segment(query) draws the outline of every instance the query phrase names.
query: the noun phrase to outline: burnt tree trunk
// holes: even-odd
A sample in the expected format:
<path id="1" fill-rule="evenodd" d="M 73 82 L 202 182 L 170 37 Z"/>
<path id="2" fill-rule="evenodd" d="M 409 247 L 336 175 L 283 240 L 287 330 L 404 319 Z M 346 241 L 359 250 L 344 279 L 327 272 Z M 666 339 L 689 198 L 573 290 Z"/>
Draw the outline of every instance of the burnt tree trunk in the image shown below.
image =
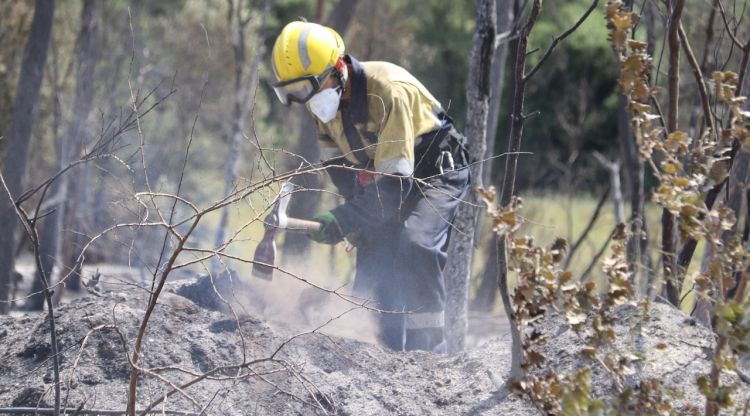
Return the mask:
<path id="1" fill-rule="evenodd" d="M 629 267 L 633 277 L 633 281 L 641 281 L 645 264 L 644 259 L 647 254 L 647 246 L 645 210 L 644 175 L 645 169 L 643 160 L 640 158 L 631 126 L 631 118 L 626 97 L 620 94 L 618 98 L 618 140 L 620 147 L 621 157 L 623 161 L 623 175 L 631 206 L 630 219 L 630 228 L 631 234 L 626 245 L 626 255 Z M 647 35 L 651 39 L 653 25 L 650 19 L 651 15 L 647 13 L 646 25 Z M 632 0 L 625 0 L 625 4 L 628 9 L 632 9 Z M 649 42 L 649 48 L 653 44 Z"/>
<path id="2" fill-rule="evenodd" d="M 487 128 L 487 148 L 485 154 L 490 157 L 495 155 L 495 146 L 498 135 L 497 131 L 504 88 L 506 63 L 508 54 L 509 44 L 503 40 L 496 47 L 492 65 L 490 104 Z M 470 308 L 481 311 L 491 311 L 495 305 L 497 293 L 497 245 L 496 237 L 493 232 L 491 239 L 483 272 L 475 297 Z M 507 33 L 511 30 L 514 17 L 511 0 L 496 0 L 497 32 L 498 36 Z M 491 184 L 499 187 L 500 183 L 497 166 L 497 160 L 493 159 L 484 163 L 483 170 L 483 183 L 487 185 Z"/>
<path id="3" fill-rule="evenodd" d="M 32 129 L 36 118 L 37 108 L 50 40 L 55 8 L 55 0 L 36 0 L 34 14 L 28 40 L 25 46 L 13 110 L 6 152 L 1 169 L 12 198 L 16 198 L 24 191 L 26 179 L 26 167 L 29 155 Z M 3 195 L 0 199 L 0 258 L 0 315 L 8 312 L 8 298 L 11 291 L 11 280 L 14 270 L 14 243 L 18 225 L 18 221 L 14 208 L 14 201 Z"/>
<path id="4" fill-rule="evenodd" d="M 460 204 L 453 225 L 445 270 L 446 304 L 446 329 L 449 354 L 464 350 L 467 325 L 468 287 L 474 251 L 473 241 L 477 222 L 481 210 L 478 206 L 478 197 L 473 188 L 482 186 L 482 163 L 477 163 L 470 166 L 471 177 L 474 181 L 464 203 Z M 495 0 L 480 0 L 477 7 L 476 27 L 469 57 L 469 75 L 467 97 L 467 125 L 466 132 L 470 145 L 470 160 L 483 161 L 486 148 L 487 126 L 491 85 L 491 68 L 495 50 L 496 24 Z"/>
<path id="5" fill-rule="evenodd" d="M 514 86 L 514 93 L 512 105 L 511 126 L 509 134 L 506 163 L 502 189 L 499 203 L 501 207 L 508 206 L 511 202 L 514 193 L 515 179 L 517 170 L 518 156 L 521 146 L 525 118 L 524 111 L 524 105 L 526 85 L 526 64 L 528 40 L 529 35 L 539 15 L 541 4 L 541 0 L 534 0 L 531 11 L 524 26 L 521 30 L 515 51 L 513 72 Z M 498 287 L 503 304 L 504 310 L 509 322 L 512 343 L 511 348 L 512 357 L 509 378 L 516 381 L 521 375 L 522 353 L 521 336 L 513 308 L 508 283 L 508 262 L 506 244 L 506 237 L 497 238 Z M 514 9 L 518 11 L 519 0 L 516 0 Z"/>
<path id="6" fill-rule="evenodd" d="M 85 0 L 81 13 L 81 25 L 78 40 L 78 46 L 75 97 L 72 117 L 63 136 L 59 138 L 57 168 L 61 169 L 69 164 L 74 156 L 73 149 L 82 149 L 86 136 L 84 126 L 92 107 L 95 89 L 93 85 L 95 64 L 97 59 L 98 17 L 101 2 L 94 0 Z M 44 227 L 40 244 L 42 263 L 46 275 L 50 276 L 56 262 L 61 265 L 59 276 L 64 276 L 71 269 L 78 271 L 74 264 L 68 265 L 60 263 L 63 240 L 63 224 L 69 201 L 68 195 L 69 183 L 68 175 L 63 175 L 50 186 L 49 195 L 56 200 L 55 209 L 44 220 Z M 35 294 L 28 300 L 28 310 L 42 310 L 44 302 L 42 274 L 39 269 L 32 290 Z M 68 277 L 65 287 L 72 290 L 80 290 L 80 273 L 74 272 Z"/>
<path id="7" fill-rule="evenodd" d="M 703 40 L 704 44 L 700 66 L 700 71 L 703 76 L 710 74 L 709 70 L 710 60 L 712 56 L 710 49 L 713 44 L 714 32 L 714 25 L 716 20 L 718 7 L 717 0 L 713 0 L 710 10 L 707 24 Z M 698 138 L 702 136 L 703 128 L 699 123 L 705 124 L 705 113 L 701 105 L 701 95 L 696 91 L 694 95 L 690 117 L 688 124 L 688 133 L 690 137 Z M 693 143 L 699 142 L 698 140 L 694 140 Z"/>
<path id="8" fill-rule="evenodd" d="M 638 254 L 637 258 L 638 262 L 634 280 L 642 282 L 645 287 L 645 294 L 648 299 L 653 299 L 658 288 L 655 282 L 657 281 L 658 271 L 653 265 L 648 246 L 649 242 L 649 236 L 648 223 L 644 206 L 645 191 L 644 190 L 644 171 L 645 173 L 644 161 L 639 158 L 637 159 L 640 166 L 639 179 L 640 177 L 639 198 L 639 217 L 638 227 L 631 227 L 631 231 L 639 231 L 640 235 L 640 239 L 634 237 L 635 234 L 631 235 L 629 242 L 634 242 L 634 246 Z M 648 2 L 642 12 L 645 16 L 645 21 L 647 44 L 646 51 L 649 56 L 654 56 L 658 39 L 656 28 L 660 15 L 660 11 L 655 3 Z M 631 140 L 636 140 L 631 135 Z M 653 73 L 653 67 L 651 73 Z"/>
<path id="9" fill-rule="evenodd" d="M 524 113 L 524 104 L 526 87 L 531 78 L 535 75 L 554 49 L 557 44 L 579 28 L 582 23 L 587 19 L 598 4 L 598 0 L 593 0 L 588 9 L 574 25 L 554 38 L 537 63 L 526 72 L 526 66 L 528 38 L 539 16 L 543 0 L 533 0 L 525 23 L 520 30 L 517 46 L 515 50 L 515 63 L 513 71 L 514 81 L 514 93 L 507 155 L 502 189 L 499 203 L 500 207 L 508 207 L 513 199 L 518 160 L 523 136 L 523 127 L 527 117 Z M 517 381 L 522 375 L 522 342 L 520 328 L 511 302 L 508 281 L 508 270 L 507 235 L 497 239 L 498 269 L 498 287 L 503 302 L 504 310 L 509 322 L 512 343 L 511 348 L 511 366 L 509 380 Z M 516 0 L 514 5 L 515 15 L 519 15 L 520 0 Z"/>
<path id="10" fill-rule="evenodd" d="M 644 212 L 644 162 L 640 159 L 630 124 L 630 115 L 627 105 L 627 99 L 621 94 L 618 99 L 618 138 L 624 163 L 624 175 L 631 206 L 630 218 L 631 224 L 631 235 L 627 243 L 626 252 L 629 267 L 636 280 L 642 269 L 640 236 L 645 223 Z"/>
<path id="11" fill-rule="evenodd" d="M 56 195 L 60 179 L 52 183 L 47 192 L 42 194 L 40 202 L 47 206 L 54 205 L 55 209 L 50 210 L 37 225 L 39 237 L 39 250 L 40 258 L 38 264 L 42 265 L 36 269 L 29 296 L 23 304 L 24 310 L 42 311 L 45 303 L 44 287 L 44 279 L 47 278 L 50 284 L 53 280 L 52 272 L 54 265 L 55 254 L 54 245 L 58 237 L 57 218 L 58 212 L 56 207 L 59 203 L 59 195 Z M 51 135 L 58 140 L 55 148 L 57 151 L 55 169 L 60 169 L 63 162 L 64 143 L 59 131 L 62 120 L 61 98 L 64 80 L 61 80 L 59 57 L 59 51 L 55 39 L 51 38 L 49 47 L 51 54 L 48 74 L 50 83 L 54 92 L 50 98 L 52 110 L 52 119 L 50 131 Z"/>
<path id="12" fill-rule="evenodd" d="M 667 120 L 667 134 L 675 132 L 678 126 L 679 96 L 679 60 L 680 50 L 679 27 L 685 0 L 672 0 L 671 5 L 671 11 L 669 19 L 668 33 L 669 55 L 668 84 L 669 106 Z M 665 297 L 675 306 L 679 308 L 682 282 L 677 280 L 676 269 L 677 265 L 675 256 L 677 241 L 677 229 L 674 215 L 666 209 L 662 210 L 662 262 L 665 284 Z"/>
<path id="13" fill-rule="evenodd" d="M 225 182 L 223 197 L 230 195 L 233 191 L 239 176 L 240 153 L 247 116 L 253 111 L 255 90 L 258 82 L 258 69 L 262 55 L 261 51 L 264 39 L 262 35 L 258 36 L 255 58 L 248 77 L 245 76 L 246 53 L 246 32 L 250 19 L 250 15 L 243 15 L 242 1 L 228 0 L 227 23 L 234 55 L 234 96 L 229 145 L 226 161 Z M 226 207 L 221 210 L 221 214 L 215 237 L 215 246 L 217 250 L 222 251 L 225 244 L 226 229 L 228 224 L 230 207 Z M 264 31 L 266 20 L 270 10 L 270 0 L 266 0 L 263 12 L 260 34 Z M 215 275 L 219 274 L 222 268 L 219 256 L 215 257 L 211 267 L 211 272 Z"/>

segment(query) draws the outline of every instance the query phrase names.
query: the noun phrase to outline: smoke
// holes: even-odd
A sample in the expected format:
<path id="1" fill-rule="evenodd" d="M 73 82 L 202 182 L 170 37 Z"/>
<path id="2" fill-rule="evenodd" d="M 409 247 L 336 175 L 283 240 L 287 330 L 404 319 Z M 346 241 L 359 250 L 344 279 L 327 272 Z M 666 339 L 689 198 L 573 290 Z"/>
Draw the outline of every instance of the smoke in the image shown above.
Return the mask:
<path id="1" fill-rule="evenodd" d="M 305 256 L 285 256 L 284 262 L 279 267 L 293 275 L 288 275 L 275 270 L 273 281 L 267 281 L 254 278 L 251 284 L 255 292 L 261 294 L 264 304 L 261 313 L 267 323 L 287 326 L 296 330 L 309 331 L 324 326 L 318 332 L 334 336 L 353 339 L 374 344 L 378 344 L 376 317 L 376 313 L 345 300 L 331 290 L 345 296 L 351 294 L 351 277 L 336 275 L 330 270 L 330 266 L 326 260 L 319 257 Z"/>

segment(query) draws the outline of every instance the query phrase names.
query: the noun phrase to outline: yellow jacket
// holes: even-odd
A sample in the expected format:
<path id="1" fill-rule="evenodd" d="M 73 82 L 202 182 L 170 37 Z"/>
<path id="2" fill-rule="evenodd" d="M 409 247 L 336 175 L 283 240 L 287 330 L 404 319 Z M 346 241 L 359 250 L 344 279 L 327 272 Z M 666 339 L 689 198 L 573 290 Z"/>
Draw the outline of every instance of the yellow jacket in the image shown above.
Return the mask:
<path id="1" fill-rule="evenodd" d="M 349 162 L 362 167 L 366 165 L 380 173 L 408 176 L 414 172 L 414 147 L 419 144 L 420 136 L 438 129 L 444 125 L 444 120 L 439 117 L 444 111 L 441 105 L 420 82 L 405 69 L 387 62 L 360 62 L 347 55 L 344 59 L 353 66 L 350 74 L 352 93 L 350 101 L 342 103 L 334 119 L 325 124 L 316 120 L 320 142 L 322 159 L 326 160 L 344 156 Z M 354 128 L 348 131 L 355 134 L 354 141 L 347 135 L 345 120 L 351 120 Z"/>

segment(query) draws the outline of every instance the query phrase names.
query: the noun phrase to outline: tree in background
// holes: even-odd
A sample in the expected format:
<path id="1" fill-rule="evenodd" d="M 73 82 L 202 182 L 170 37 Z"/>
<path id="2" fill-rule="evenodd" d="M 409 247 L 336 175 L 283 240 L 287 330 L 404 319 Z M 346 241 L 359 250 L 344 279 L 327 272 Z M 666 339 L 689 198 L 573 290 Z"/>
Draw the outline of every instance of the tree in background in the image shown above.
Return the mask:
<path id="1" fill-rule="evenodd" d="M 3 2 L 0 6 L 0 40 L 4 46 L 0 51 L 0 109 L 4 109 L 0 114 L 0 136 L 7 138 L 10 126 L 15 88 L 23 46 L 27 38 L 33 13 L 33 8 L 29 2 Z M 7 140 L 1 140 L 0 145 L 0 161 L 4 154 Z"/>
<path id="2" fill-rule="evenodd" d="M 492 64 L 490 104 L 487 129 L 487 146 L 486 155 L 491 156 L 496 154 L 495 147 L 499 137 L 504 135 L 498 131 L 499 120 L 502 114 L 507 117 L 507 110 L 500 106 L 505 93 L 507 58 L 514 20 L 513 0 L 497 0 L 496 5 L 498 42 Z M 487 248 L 487 259 L 478 277 L 479 282 L 477 288 L 476 293 L 471 305 L 472 309 L 488 312 L 494 308 L 497 296 L 497 252 L 496 235 L 492 233 L 492 240 Z M 487 186 L 493 185 L 499 187 L 502 178 L 496 172 L 496 159 L 490 159 L 483 163 L 483 175 L 482 182 Z M 476 240 L 481 242 L 482 229 L 478 227 Z M 512 96 L 512 90 L 507 93 Z"/>
<path id="3" fill-rule="evenodd" d="M 569 41 L 560 44 L 553 55 L 548 58 L 544 68 L 545 76 L 536 78 L 528 87 L 527 104 L 534 121 L 526 126 L 526 134 L 533 139 L 525 143 L 524 150 L 530 152 L 520 157 L 526 162 L 519 166 L 517 187 L 521 190 L 532 189 L 540 192 L 551 190 L 566 192 L 572 186 L 567 182 L 568 171 L 574 171 L 579 189 L 603 188 L 607 182 L 606 178 L 596 174 L 589 167 L 597 165 L 593 158 L 575 158 L 575 154 L 581 154 L 597 150 L 608 154 L 617 148 L 615 139 L 617 132 L 615 107 L 617 102 L 616 63 L 610 51 L 605 27 L 601 23 L 604 18 L 601 10 L 597 8 L 578 31 L 570 35 Z M 576 21 L 588 6 L 585 2 L 573 1 L 545 2 L 539 21 L 529 39 L 529 64 L 535 64 L 551 39 Z M 509 131 L 511 120 L 507 117 L 500 117 L 499 131 Z M 506 149 L 507 136 L 499 135 L 498 149 Z M 512 102 L 507 94 L 503 106 L 507 115 Z M 501 173 L 505 158 L 500 158 L 494 162 L 501 167 L 494 172 Z M 512 75 L 508 74 L 507 84 L 512 85 Z M 575 166 L 569 164 L 569 160 L 575 160 Z"/>
<path id="4" fill-rule="evenodd" d="M 488 116 L 490 107 L 492 64 L 496 49 L 496 17 L 495 0 L 481 0 L 477 7 L 476 27 L 471 51 L 469 55 L 469 84 L 467 92 L 467 123 L 466 134 L 468 138 L 470 160 L 481 162 L 470 165 L 470 169 L 472 181 L 471 188 L 463 203 L 458 207 L 451 232 L 447 263 L 445 267 L 446 306 L 445 312 L 448 352 L 453 353 L 461 351 L 465 348 L 465 338 L 468 325 L 467 315 L 468 309 L 468 292 L 474 249 L 474 235 L 480 212 L 479 199 L 473 188 L 482 186 L 482 171 L 486 148 Z"/>
<path id="5" fill-rule="evenodd" d="M 93 104 L 95 87 L 93 82 L 98 50 L 100 2 L 93 0 L 85 0 L 81 9 L 81 22 L 77 43 L 75 93 L 73 112 L 63 135 L 57 138 L 58 148 L 56 171 L 63 169 L 86 148 L 86 122 Z M 64 234 L 63 225 L 68 206 L 76 207 L 77 198 L 69 198 L 69 176 L 63 175 L 53 183 L 49 190 L 50 199 L 55 201 L 53 209 L 43 220 L 43 230 L 40 237 L 42 264 L 44 271 L 51 274 L 56 262 L 60 270 L 60 275 L 65 275 L 69 269 L 78 267 L 77 262 L 70 264 L 62 263 L 62 246 L 65 241 L 78 240 L 73 233 Z M 42 274 L 40 269 L 32 287 L 32 296 L 25 305 L 28 310 L 41 310 L 44 304 Z M 66 287 L 77 291 L 80 287 L 80 270 L 72 274 L 66 283 Z"/>
<path id="6" fill-rule="evenodd" d="M 534 121 L 525 125 L 525 135 L 531 138 L 524 146 L 524 151 L 531 153 L 520 156 L 524 163 L 518 164 L 517 189 L 539 192 L 553 191 L 573 198 L 580 195 L 580 189 L 593 189 L 606 186 L 606 176 L 598 175 L 592 158 L 579 157 L 595 150 L 610 153 L 618 148 L 613 143 L 617 130 L 614 109 L 617 93 L 615 61 L 606 38 L 606 30 L 601 23 L 603 16 L 601 10 L 594 10 L 579 30 L 571 34 L 569 40 L 558 45 L 555 53 L 549 56 L 544 67 L 544 76 L 537 77 L 528 86 L 526 104 Z M 535 64 L 552 38 L 575 22 L 586 9 L 586 5 L 579 2 L 563 1 L 545 4 L 539 21 L 529 38 L 529 62 Z M 477 283 L 472 307 L 482 311 L 490 311 L 495 307 L 497 290 L 496 243 L 484 247 L 486 260 Z M 506 71 L 503 76 L 508 91 L 495 98 L 502 100 L 495 116 L 496 128 L 487 131 L 495 131 L 496 141 L 487 148 L 506 149 L 511 120 L 509 116 L 514 93 L 512 71 Z M 493 184 L 500 188 L 506 156 L 489 161 L 487 185 Z M 514 29 L 513 16 L 502 19 L 498 16 L 498 34 Z M 518 40 L 511 34 L 509 43 L 504 45 L 513 57 Z M 513 2 L 505 2 L 498 10 L 513 14 Z M 488 151 L 487 155 L 497 155 L 498 151 Z M 504 19 L 507 29 L 500 28 Z M 570 227 L 569 223 L 559 227 Z M 513 65 L 512 60 L 505 65 Z"/>
<path id="7" fill-rule="evenodd" d="M 33 19 L 29 36 L 24 52 L 14 105 L 5 157 L 1 166 L 8 190 L 14 198 L 18 198 L 26 186 L 26 173 L 30 147 L 32 129 L 34 125 L 41 85 L 46 62 L 55 8 L 55 0 L 36 0 Z M 9 299 L 11 276 L 14 270 L 15 245 L 18 223 L 14 208 L 14 202 L 4 198 L 0 198 L 0 239 L 0 313 L 7 313 L 9 305 L 6 301 Z"/>
<path id="8" fill-rule="evenodd" d="M 258 82 L 259 67 L 263 58 L 262 48 L 263 44 L 263 31 L 270 7 L 271 1 L 266 0 L 261 16 L 261 35 L 258 40 L 255 49 L 255 56 L 248 76 L 245 76 L 247 31 L 247 27 L 253 15 L 250 2 L 243 6 L 242 0 L 227 0 L 228 7 L 227 16 L 227 28 L 230 33 L 232 48 L 234 55 L 234 98 L 229 145 L 225 162 L 224 197 L 231 194 L 237 185 L 239 174 L 240 153 L 241 145 L 244 140 L 245 124 L 248 117 L 252 112 L 255 102 L 255 92 Z M 215 244 L 217 248 L 224 244 L 228 217 L 228 209 L 223 209 L 221 215 L 215 238 Z M 218 256 L 212 267 L 212 273 L 217 276 L 221 269 Z"/>

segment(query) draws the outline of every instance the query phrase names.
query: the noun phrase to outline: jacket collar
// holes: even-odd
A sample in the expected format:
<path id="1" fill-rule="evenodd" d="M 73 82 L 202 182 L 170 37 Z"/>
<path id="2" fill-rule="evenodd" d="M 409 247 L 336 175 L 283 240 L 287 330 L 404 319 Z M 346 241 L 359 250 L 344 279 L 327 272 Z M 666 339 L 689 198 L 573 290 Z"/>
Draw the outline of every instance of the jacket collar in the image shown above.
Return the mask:
<path id="1" fill-rule="evenodd" d="M 351 66 L 352 71 L 349 75 L 351 82 L 351 88 L 352 88 L 350 101 L 348 104 L 353 123 L 360 124 L 368 122 L 367 94 L 367 82 L 365 70 L 361 63 L 350 55 L 344 55 L 344 61 Z"/>

